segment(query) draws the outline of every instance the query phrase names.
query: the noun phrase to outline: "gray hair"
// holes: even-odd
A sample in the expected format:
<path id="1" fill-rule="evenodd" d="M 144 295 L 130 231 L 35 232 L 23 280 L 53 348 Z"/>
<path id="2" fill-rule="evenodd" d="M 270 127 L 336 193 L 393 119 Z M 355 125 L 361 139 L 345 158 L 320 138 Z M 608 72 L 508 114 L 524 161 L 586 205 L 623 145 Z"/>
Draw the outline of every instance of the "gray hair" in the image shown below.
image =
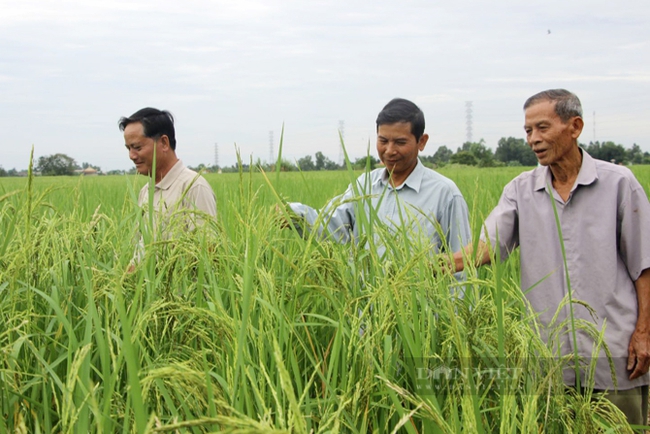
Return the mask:
<path id="1" fill-rule="evenodd" d="M 564 89 L 550 89 L 538 93 L 527 99 L 524 105 L 524 110 L 537 103 L 543 101 L 555 102 L 555 112 L 565 124 L 569 119 L 576 116 L 582 118 L 582 109 L 580 101 L 576 95 Z"/>

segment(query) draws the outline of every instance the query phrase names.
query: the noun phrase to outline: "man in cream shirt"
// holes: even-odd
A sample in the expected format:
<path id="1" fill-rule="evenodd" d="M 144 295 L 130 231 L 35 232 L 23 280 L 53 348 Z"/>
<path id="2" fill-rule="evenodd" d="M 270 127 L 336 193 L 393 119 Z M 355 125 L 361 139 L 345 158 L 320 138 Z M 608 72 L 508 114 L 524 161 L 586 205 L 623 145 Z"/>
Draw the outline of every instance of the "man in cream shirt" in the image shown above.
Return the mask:
<path id="1" fill-rule="evenodd" d="M 124 132 L 125 146 L 129 152 L 129 157 L 134 163 L 139 174 L 155 177 L 155 187 L 153 195 L 153 209 L 156 213 L 156 222 L 166 226 L 178 211 L 186 210 L 199 212 L 184 214 L 185 229 L 191 229 L 203 222 L 202 214 L 216 216 L 216 202 L 214 192 L 206 180 L 194 171 L 188 169 L 176 155 L 176 142 L 173 116 L 167 111 L 163 111 L 153 108 L 144 108 L 127 117 L 122 117 L 118 123 L 120 130 Z M 138 202 L 139 206 L 145 208 L 149 203 L 149 186 L 145 185 L 140 192 Z M 141 259 L 137 251 L 135 260 Z"/>

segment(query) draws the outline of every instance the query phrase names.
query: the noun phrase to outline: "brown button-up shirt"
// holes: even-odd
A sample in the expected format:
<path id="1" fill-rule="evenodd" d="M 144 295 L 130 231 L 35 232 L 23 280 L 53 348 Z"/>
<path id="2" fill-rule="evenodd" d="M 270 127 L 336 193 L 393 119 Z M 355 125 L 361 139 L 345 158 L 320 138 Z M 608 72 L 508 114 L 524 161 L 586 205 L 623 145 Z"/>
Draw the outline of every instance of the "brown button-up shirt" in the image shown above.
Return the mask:
<path id="1" fill-rule="evenodd" d="M 595 319 L 583 305 L 573 303 L 574 317 L 594 324 L 600 331 L 605 323 L 605 341 L 612 354 L 619 389 L 628 389 L 650 383 L 648 374 L 629 382 L 626 366 L 629 342 L 637 321 L 637 297 L 634 283 L 644 269 L 650 268 L 650 206 L 647 195 L 629 169 L 594 159 L 582 150 L 583 161 L 577 179 L 566 203 L 552 187 L 551 173 L 548 167 L 540 167 L 522 174 L 506 185 L 498 204 L 484 222 L 491 244 L 498 247 L 503 260 L 519 245 L 521 261 L 521 287 L 543 325 L 548 326 L 568 291 L 563 258 L 553 207 L 554 201 L 558 213 L 566 255 L 566 261 L 573 299 L 585 301 L 596 311 Z M 599 389 L 612 389 L 613 383 L 606 355 L 602 351 L 597 362 L 594 388 Z M 593 341 L 584 330 L 578 330 L 576 343 L 579 355 L 589 362 L 592 355 Z M 564 333 L 559 340 L 562 355 L 573 353 L 574 345 L 571 333 Z M 575 371 L 567 369 L 564 374 L 565 383 L 575 384 Z M 556 325 L 570 316 L 568 303 L 560 312 Z M 586 385 L 583 377 L 580 384 Z"/>

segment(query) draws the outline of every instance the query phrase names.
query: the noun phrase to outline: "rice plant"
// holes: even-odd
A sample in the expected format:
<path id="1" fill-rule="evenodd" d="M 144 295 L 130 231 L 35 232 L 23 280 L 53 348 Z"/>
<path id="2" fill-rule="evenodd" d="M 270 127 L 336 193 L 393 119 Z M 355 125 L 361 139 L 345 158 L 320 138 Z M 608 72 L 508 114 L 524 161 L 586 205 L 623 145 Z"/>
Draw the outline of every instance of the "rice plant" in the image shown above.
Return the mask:
<path id="1" fill-rule="evenodd" d="M 375 222 L 371 212 L 366 218 L 378 238 L 393 243 L 383 258 L 367 247 L 371 236 L 352 245 L 338 245 L 314 235 L 280 228 L 275 209 L 286 197 L 318 207 L 343 190 L 355 172 L 275 173 L 242 172 L 238 174 L 206 175 L 217 195 L 219 216 L 192 233 L 180 231 L 165 237 L 152 232 L 137 206 L 136 193 L 147 180 L 142 177 L 0 179 L 0 433 L 282 432 L 406 432 L 410 433 L 507 432 L 632 432 L 621 413 L 606 402 L 564 388 L 561 371 L 577 362 L 571 356 L 561 359 L 538 337 L 535 316 L 520 293 L 517 255 L 504 263 L 469 271 L 465 283 L 439 272 L 426 246 L 409 242 L 408 233 L 398 238 Z M 444 174 L 454 179 L 469 202 L 474 234 L 499 197 L 502 186 L 515 175 L 513 170 L 450 168 Z M 140 233 L 146 241 L 145 257 L 131 274 L 126 272 Z M 634 167 L 643 186 L 650 187 L 650 168 Z"/>

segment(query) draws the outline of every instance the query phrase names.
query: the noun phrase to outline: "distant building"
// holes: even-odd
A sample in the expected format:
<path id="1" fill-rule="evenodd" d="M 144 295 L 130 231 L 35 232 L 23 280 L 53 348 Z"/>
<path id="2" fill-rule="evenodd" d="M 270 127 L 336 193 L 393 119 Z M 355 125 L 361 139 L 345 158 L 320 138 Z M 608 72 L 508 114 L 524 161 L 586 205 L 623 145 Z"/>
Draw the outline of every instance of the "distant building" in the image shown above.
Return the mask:
<path id="1" fill-rule="evenodd" d="M 91 167 L 86 167 L 88 168 L 75 170 L 75 174 L 87 176 L 93 176 L 98 175 L 98 171 L 95 169 Z"/>

